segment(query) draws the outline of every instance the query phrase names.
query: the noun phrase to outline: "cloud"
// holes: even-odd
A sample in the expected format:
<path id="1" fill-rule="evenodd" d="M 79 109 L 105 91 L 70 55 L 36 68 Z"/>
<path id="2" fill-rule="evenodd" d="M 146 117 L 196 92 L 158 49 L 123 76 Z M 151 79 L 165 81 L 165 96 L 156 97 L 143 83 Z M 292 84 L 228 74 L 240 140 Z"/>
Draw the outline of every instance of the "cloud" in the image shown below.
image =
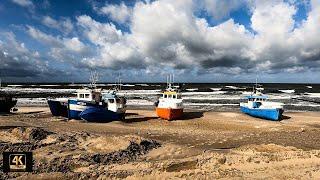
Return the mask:
<path id="1" fill-rule="evenodd" d="M 90 57 L 92 53 L 93 53 L 91 49 L 82 42 L 80 41 L 78 37 L 68 38 L 64 38 L 56 37 L 47 34 L 31 26 L 27 26 L 28 30 L 27 31 L 30 36 L 39 42 L 46 45 L 50 50 L 48 54 L 56 60 L 66 62 L 76 63 L 75 64 L 79 63 L 81 59 Z"/>
<path id="2" fill-rule="evenodd" d="M 205 6 L 206 10 L 219 10 L 227 8 L 226 13 L 217 18 L 224 18 L 233 10 L 242 6 L 249 7 L 251 15 L 251 28 L 237 23 L 231 18 L 223 21 L 217 25 L 213 26 L 204 18 L 195 16 L 195 11 L 199 10 L 197 4 L 193 0 L 179 1 L 160 0 L 149 2 L 137 2 L 130 13 L 130 32 L 123 32 L 110 22 L 106 23 L 99 22 L 87 15 L 81 15 L 77 17 L 77 24 L 83 37 L 92 44 L 96 54 L 89 57 L 81 58 L 78 62 L 91 68 L 132 69 L 146 69 L 150 74 L 151 70 L 156 73 L 166 69 L 171 70 L 192 71 L 200 74 L 204 72 L 227 74 L 246 74 L 261 71 L 268 73 L 290 72 L 289 73 L 299 72 L 309 68 L 317 67 L 320 55 L 318 48 L 320 44 L 319 25 L 320 20 L 319 13 L 319 5 L 317 1 L 312 1 L 310 11 L 306 20 L 302 22 L 300 26 L 296 27 L 294 17 L 297 11 L 296 2 L 289 2 L 280 0 L 262 1 L 240 1 L 230 1 L 226 2 L 214 1 L 201 1 L 205 4 L 210 2 L 212 6 Z M 54 54 L 67 54 L 59 52 L 72 47 L 80 52 L 84 47 L 79 39 L 59 39 L 37 33 L 41 40 L 57 47 L 53 49 Z M 125 4 L 116 5 L 108 5 L 109 9 L 104 12 L 111 13 L 111 8 L 124 8 Z M 70 45 L 73 43 L 78 45 Z"/>
<path id="3" fill-rule="evenodd" d="M 107 4 L 103 7 L 98 10 L 99 13 L 109 16 L 113 21 L 120 23 L 125 23 L 129 21 L 132 13 L 132 9 L 130 7 L 126 6 L 126 4 L 122 2 L 122 3 L 118 5 L 114 4 Z"/>
<path id="4" fill-rule="evenodd" d="M 64 34 L 68 34 L 72 32 L 74 28 L 72 23 L 70 19 L 68 18 L 61 18 L 60 20 L 56 20 L 52 18 L 49 16 L 44 16 L 42 20 L 42 23 L 46 26 L 60 31 L 64 33 Z"/>
<path id="5" fill-rule="evenodd" d="M 18 5 L 25 7 L 34 7 L 34 5 L 32 1 L 30 0 L 12 0 L 12 2 Z"/>
<path id="6" fill-rule="evenodd" d="M 9 77 L 36 77 L 43 73 L 48 71 L 47 64 L 39 59 L 40 55 L 36 52 L 32 52 L 26 48 L 24 44 L 17 41 L 15 35 L 11 32 L 0 32 L 0 39 L 3 41 L 0 41 L 0 77 L 4 78 Z"/>
<path id="7" fill-rule="evenodd" d="M 67 32 L 59 35 L 50 35 L 32 26 L 27 26 L 27 32 L 30 36 L 48 47 L 48 56 L 54 60 L 71 63 L 73 67 L 89 68 L 95 68 L 103 70 L 119 70 L 124 69 L 129 70 L 142 71 L 151 76 L 175 71 L 187 76 L 195 76 L 207 74 L 222 74 L 243 75 L 254 74 L 258 72 L 270 74 L 281 73 L 298 73 L 311 70 L 316 72 L 320 67 L 320 4 L 318 0 L 313 0 L 309 3 L 310 9 L 307 13 L 307 18 L 298 24 L 294 18 L 301 2 L 295 1 L 274 0 L 266 1 L 253 0 L 229 1 L 210 1 L 202 0 L 199 6 L 198 1 L 190 0 L 180 1 L 160 0 L 156 1 L 140 1 L 129 7 L 123 3 L 117 5 L 107 4 L 100 7 L 94 7 L 109 17 L 113 21 L 101 22 L 88 15 L 78 15 L 75 22 L 69 22 L 72 27 L 69 31 L 73 30 L 79 33 L 79 36 L 69 37 Z M 251 24 L 244 26 L 228 16 L 231 12 L 244 7 L 249 10 Z M 67 29 L 63 23 L 68 20 L 63 18 L 58 20 L 47 16 L 42 21 L 46 26 L 56 29 Z M 210 24 L 209 20 L 196 14 L 201 8 L 220 22 L 216 25 Z M 18 52 L 23 53 L 25 44 L 13 44 Z M 118 22 L 128 25 L 129 31 L 120 30 Z"/>
<path id="8" fill-rule="evenodd" d="M 116 28 L 114 24 L 110 23 L 100 23 L 94 20 L 89 16 L 85 15 L 83 15 L 77 17 L 77 21 L 79 26 L 83 28 L 83 32 L 84 34 L 93 44 L 102 46 L 109 43 L 113 43 L 118 42 L 122 35 L 122 32 Z"/>
<path id="9" fill-rule="evenodd" d="M 244 5 L 247 2 L 244 0 L 229 0 L 225 1 L 217 0 L 204 0 L 203 5 L 206 11 L 213 17 L 218 20 L 229 16 L 231 12 Z"/>

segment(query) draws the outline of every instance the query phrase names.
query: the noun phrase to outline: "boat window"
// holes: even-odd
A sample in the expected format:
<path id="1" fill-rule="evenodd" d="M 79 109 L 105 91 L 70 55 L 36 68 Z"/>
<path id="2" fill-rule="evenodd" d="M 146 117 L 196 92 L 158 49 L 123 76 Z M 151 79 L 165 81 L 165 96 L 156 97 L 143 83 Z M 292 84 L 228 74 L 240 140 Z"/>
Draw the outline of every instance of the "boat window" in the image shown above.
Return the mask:
<path id="1" fill-rule="evenodd" d="M 85 98 L 89 98 L 90 95 L 89 94 L 85 94 Z"/>
<path id="2" fill-rule="evenodd" d="M 108 99 L 109 103 L 114 103 L 114 99 L 109 99 L 109 101 Z"/>
<path id="3" fill-rule="evenodd" d="M 167 98 L 167 94 L 164 94 L 164 98 Z"/>
<path id="4" fill-rule="evenodd" d="M 80 99 L 81 98 L 84 98 L 84 94 L 79 94 Z"/>
<path id="5" fill-rule="evenodd" d="M 173 95 L 174 100 L 176 97 L 176 95 Z"/>

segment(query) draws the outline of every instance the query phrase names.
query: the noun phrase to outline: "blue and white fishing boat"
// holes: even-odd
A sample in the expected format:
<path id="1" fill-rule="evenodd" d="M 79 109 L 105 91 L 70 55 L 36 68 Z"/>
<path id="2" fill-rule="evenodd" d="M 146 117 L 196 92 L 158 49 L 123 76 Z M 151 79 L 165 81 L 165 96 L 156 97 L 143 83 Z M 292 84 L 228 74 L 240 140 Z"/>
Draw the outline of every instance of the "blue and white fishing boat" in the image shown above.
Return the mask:
<path id="1" fill-rule="evenodd" d="M 102 97 L 101 96 L 102 105 L 90 107 L 87 108 L 79 114 L 80 118 L 86 120 L 86 121 L 99 122 L 105 122 L 115 120 L 123 119 L 125 118 L 126 104 L 126 98 L 117 96 L 116 91 L 106 91 L 108 92 L 103 92 L 101 93 Z"/>
<path id="2" fill-rule="evenodd" d="M 76 96 L 72 98 L 64 98 L 48 99 L 48 103 L 53 116 L 65 116 L 71 119 L 76 119 L 78 120 L 83 119 L 89 121 L 95 121 L 106 122 L 119 119 L 124 119 L 125 115 L 126 107 L 126 98 L 117 96 L 116 90 L 108 91 L 103 91 L 100 89 L 96 88 L 97 74 L 93 74 L 90 78 L 91 82 L 90 87 L 83 88 L 77 90 L 75 94 Z"/>
<path id="3" fill-rule="evenodd" d="M 110 121 L 120 119 L 124 119 L 125 115 L 126 107 L 126 101 L 124 97 L 120 97 L 116 95 L 116 91 L 111 91 L 103 92 L 99 89 L 90 89 L 81 89 L 77 91 L 77 98 L 72 98 L 68 100 L 69 108 L 69 119 L 83 119 L 89 121 L 93 121 L 97 122 L 102 121 Z"/>
<path id="4" fill-rule="evenodd" d="M 276 121 L 281 120 L 282 114 L 284 112 L 283 108 L 283 104 L 278 102 L 272 102 L 268 101 L 268 97 L 267 96 L 262 94 L 258 89 L 259 88 L 254 88 L 254 90 L 252 94 L 248 96 L 245 97 L 245 98 L 247 102 L 241 103 L 240 104 L 240 108 L 242 112 L 252 116 L 255 117 Z"/>

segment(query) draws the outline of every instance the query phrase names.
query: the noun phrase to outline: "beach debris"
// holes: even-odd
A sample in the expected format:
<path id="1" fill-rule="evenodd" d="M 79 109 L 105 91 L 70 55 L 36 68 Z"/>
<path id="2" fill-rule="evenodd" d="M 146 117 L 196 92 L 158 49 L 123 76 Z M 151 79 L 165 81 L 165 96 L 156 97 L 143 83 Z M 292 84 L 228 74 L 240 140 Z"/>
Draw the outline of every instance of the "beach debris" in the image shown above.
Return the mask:
<path id="1" fill-rule="evenodd" d="M 30 131 L 29 136 L 29 140 L 32 141 L 39 141 L 44 139 L 49 135 L 54 133 L 45 130 L 41 128 L 31 128 Z"/>
<path id="2" fill-rule="evenodd" d="M 103 154 L 96 154 L 92 157 L 95 162 L 104 164 L 119 163 L 124 163 L 132 161 L 137 159 L 138 157 L 147 153 L 151 150 L 157 148 L 161 146 L 161 144 L 156 141 L 152 140 L 143 140 L 138 144 L 137 142 L 131 141 L 129 146 L 124 150 L 117 151 L 102 155 Z"/>

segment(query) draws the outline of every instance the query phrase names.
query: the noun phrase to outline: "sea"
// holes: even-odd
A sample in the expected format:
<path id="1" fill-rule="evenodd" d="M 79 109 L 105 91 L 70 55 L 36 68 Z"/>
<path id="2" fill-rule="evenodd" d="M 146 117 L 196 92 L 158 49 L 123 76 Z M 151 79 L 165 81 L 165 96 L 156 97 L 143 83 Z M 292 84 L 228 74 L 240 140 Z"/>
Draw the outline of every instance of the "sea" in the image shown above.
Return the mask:
<path id="1" fill-rule="evenodd" d="M 190 110 L 205 111 L 239 111 L 239 103 L 243 101 L 245 96 L 250 95 L 255 84 L 235 83 L 177 83 L 173 85 L 180 88 L 185 108 Z M 320 111 L 320 84 L 297 84 L 271 83 L 261 84 L 260 82 L 259 86 L 265 89 L 261 92 L 268 96 L 270 101 L 279 102 L 283 103 L 285 111 Z M 88 83 L 69 84 L 63 83 L 56 83 L 54 84 L 6 84 L 0 88 L 0 93 L 10 94 L 16 97 L 18 100 L 17 106 L 47 106 L 47 98 L 66 97 L 70 97 L 74 96 L 77 89 L 88 86 Z M 120 85 L 118 94 L 123 95 L 127 98 L 127 104 L 129 108 L 136 109 L 150 109 L 154 108 L 154 104 L 160 96 L 162 91 L 166 88 L 167 84 L 165 83 L 124 83 Z M 116 84 L 106 83 L 100 83 L 95 85 L 105 90 L 110 90 L 117 86 Z"/>

